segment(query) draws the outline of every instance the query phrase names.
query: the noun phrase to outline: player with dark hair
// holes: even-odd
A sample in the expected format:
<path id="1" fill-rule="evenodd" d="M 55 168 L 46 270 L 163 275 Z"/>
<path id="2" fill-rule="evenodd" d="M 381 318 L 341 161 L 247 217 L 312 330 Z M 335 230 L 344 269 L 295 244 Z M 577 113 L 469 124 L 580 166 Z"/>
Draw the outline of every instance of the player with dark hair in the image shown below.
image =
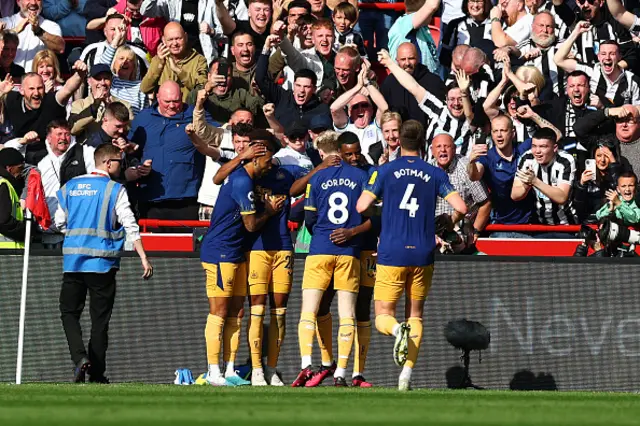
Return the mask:
<path id="1" fill-rule="evenodd" d="M 401 157 L 382 166 L 372 174 L 357 204 L 357 211 L 364 214 L 376 200 L 383 200 L 381 232 L 378 248 L 378 260 L 374 293 L 376 327 L 382 334 L 395 336 L 394 361 L 403 368 L 399 378 L 399 390 L 409 390 L 412 370 L 416 362 L 422 337 L 422 320 L 424 305 L 431 283 L 436 242 L 434 225 L 436 200 L 438 196 L 445 198 L 459 213 L 466 214 L 467 208 L 464 202 L 454 189 L 445 172 L 428 164 L 420 158 L 420 151 L 424 143 L 424 127 L 413 119 L 402 124 L 400 135 Z M 395 318 L 396 305 L 404 289 L 410 306 L 406 322 L 398 323 Z"/>
<path id="2" fill-rule="evenodd" d="M 355 209 L 357 199 L 367 178 L 365 172 L 342 161 L 339 165 L 321 170 L 316 172 L 307 185 L 305 204 L 305 222 L 308 230 L 313 236 L 306 262 L 302 286 L 302 299 L 301 317 L 298 329 L 302 369 L 292 386 L 296 387 L 303 386 L 313 375 L 311 358 L 313 342 L 316 332 L 316 317 L 323 294 L 329 287 L 333 278 L 338 297 L 338 307 L 340 319 L 338 346 L 338 364 L 334 374 L 334 382 L 336 386 L 347 386 L 344 376 L 355 335 L 355 305 L 359 287 L 360 269 L 360 238 L 356 237 L 348 241 L 343 241 L 335 236 L 334 231 L 341 228 L 353 228 L 363 223 L 362 217 Z M 337 138 L 327 138 L 317 142 L 321 158 L 339 153 Z"/>
<path id="3" fill-rule="evenodd" d="M 250 384 L 236 375 L 232 368 L 227 368 L 226 378 L 222 375 L 219 366 L 219 357 L 224 340 L 225 351 L 236 352 L 239 344 L 240 320 L 243 314 L 242 306 L 247 293 L 247 281 L 246 262 L 243 246 L 245 239 L 245 231 L 256 232 L 266 224 L 270 217 L 278 215 L 285 200 L 266 199 L 264 203 L 264 211 L 257 213 L 253 186 L 254 181 L 267 174 L 272 166 L 272 157 L 276 150 L 272 135 L 264 130 L 253 130 L 250 135 L 252 145 L 262 144 L 266 149 L 264 155 L 255 158 L 250 162 L 232 172 L 223 184 L 216 204 L 213 211 L 210 227 L 202 243 L 201 256 L 202 264 L 207 276 L 207 293 L 210 308 L 205 331 L 208 364 L 207 383 L 217 386 Z"/>

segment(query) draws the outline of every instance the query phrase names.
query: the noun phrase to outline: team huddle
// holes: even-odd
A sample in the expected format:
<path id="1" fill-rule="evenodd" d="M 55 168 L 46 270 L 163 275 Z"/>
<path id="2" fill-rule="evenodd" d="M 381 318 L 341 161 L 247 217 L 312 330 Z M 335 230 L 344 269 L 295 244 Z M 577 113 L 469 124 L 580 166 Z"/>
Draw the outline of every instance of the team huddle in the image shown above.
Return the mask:
<path id="1" fill-rule="evenodd" d="M 352 349 L 355 354 L 351 386 L 372 387 L 364 378 L 365 363 L 371 335 L 371 300 L 375 305 L 375 325 L 380 333 L 395 337 L 393 360 L 401 367 L 399 390 L 408 390 L 421 343 L 423 306 L 430 288 L 433 271 L 433 254 L 436 244 L 434 224 L 436 199 L 441 196 L 459 213 L 466 214 L 466 204 L 453 188 L 446 173 L 422 160 L 420 150 L 424 143 L 424 129 L 418 121 L 410 120 L 403 124 L 400 133 L 402 157 L 376 168 L 364 162 L 357 135 L 349 132 L 340 135 L 329 131 L 317 138 L 316 145 L 323 162 L 310 172 L 296 166 L 276 165 L 273 156 L 279 145 L 271 133 L 264 130 L 254 130 L 250 136 L 253 159 L 243 165 L 239 160 L 228 163 L 218 173 L 225 179 L 200 253 L 207 280 L 206 285 L 210 308 L 205 329 L 208 369 L 204 380 L 213 386 L 264 385 L 285 386 L 277 371 L 279 353 L 285 337 L 285 315 L 293 278 L 293 246 L 288 225 L 292 197 L 304 196 L 304 223 L 312 237 L 303 275 L 301 314 L 298 329 L 301 369 L 292 387 L 315 387 L 332 374 L 335 386 L 348 386 L 345 376 Z M 251 382 L 236 375 L 234 363 L 239 346 L 244 299 L 248 296 L 250 301 L 248 336 L 252 363 Z M 331 304 L 335 294 L 337 298 L 339 317 L 337 363 L 333 358 Z M 268 299 L 270 308 L 267 365 L 262 364 L 263 325 Z M 404 290 L 408 301 L 403 322 L 396 321 L 396 305 Z M 317 338 L 323 362 L 318 370 L 313 369 L 312 348 Z M 220 370 L 220 353 L 226 366 L 225 371 Z"/>

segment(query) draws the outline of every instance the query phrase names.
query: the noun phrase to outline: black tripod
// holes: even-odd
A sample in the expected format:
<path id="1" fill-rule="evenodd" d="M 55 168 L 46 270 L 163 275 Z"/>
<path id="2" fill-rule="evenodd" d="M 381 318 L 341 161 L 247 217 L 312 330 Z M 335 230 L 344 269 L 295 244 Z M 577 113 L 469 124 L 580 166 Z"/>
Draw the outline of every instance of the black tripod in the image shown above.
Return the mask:
<path id="1" fill-rule="evenodd" d="M 463 362 L 464 368 L 463 374 L 464 374 L 461 384 L 459 388 L 464 389 L 471 388 L 479 390 L 484 390 L 484 388 L 480 386 L 475 385 L 472 381 L 469 373 L 470 359 L 470 350 L 466 350 L 462 349 L 461 361 Z"/>

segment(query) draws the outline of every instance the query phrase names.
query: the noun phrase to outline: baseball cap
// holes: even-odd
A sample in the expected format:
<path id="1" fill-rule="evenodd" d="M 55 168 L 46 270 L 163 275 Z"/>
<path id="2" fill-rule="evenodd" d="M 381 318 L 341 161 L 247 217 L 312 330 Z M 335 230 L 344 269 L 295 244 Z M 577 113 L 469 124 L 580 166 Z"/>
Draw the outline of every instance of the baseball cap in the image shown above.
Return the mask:
<path id="1" fill-rule="evenodd" d="M 301 138 L 307 136 L 307 129 L 303 122 L 298 120 L 295 120 L 288 125 L 285 129 L 285 136 L 290 139 L 294 139 Z"/>
<path id="2" fill-rule="evenodd" d="M 333 128 L 333 123 L 331 119 L 328 115 L 324 114 L 318 114 L 316 115 L 312 115 L 309 119 L 309 129 L 315 133 L 319 133 L 321 131 L 328 130 Z"/>
<path id="3" fill-rule="evenodd" d="M 90 73 L 90 77 L 94 78 L 103 73 L 108 73 L 112 78 L 113 74 L 109 65 L 105 64 L 96 64 L 91 67 Z"/>

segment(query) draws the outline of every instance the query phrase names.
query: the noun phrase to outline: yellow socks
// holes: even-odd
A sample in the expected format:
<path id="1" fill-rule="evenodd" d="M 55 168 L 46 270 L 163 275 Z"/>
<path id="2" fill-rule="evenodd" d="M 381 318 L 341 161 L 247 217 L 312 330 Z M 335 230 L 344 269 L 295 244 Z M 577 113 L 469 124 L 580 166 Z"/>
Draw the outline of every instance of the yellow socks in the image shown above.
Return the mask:
<path id="1" fill-rule="evenodd" d="M 410 327 L 407 360 L 405 364 L 408 368 L 413 368 L 416 362 L 418 355 L 421 341 L 423 333 L 423 329 L 422 318 L 414 317 L 410 317 L 407 323 Z"/>
<path id="2" fill-rule="evenodd" d="M 365 364 L 371 338 L 371 321 L 358 321 L 357 326 L 356 339 L 355 337 L 356 351 L 354 357 L 354 375 L 360 375 L 364 372 Z"/>
<path id="3" fill-rule="evenodd" d="M 302 369 L 312 364 L 311 361 L 313 343 L 316 327 L 316 314 L 309 312 L 302 312 L 298 328 L 298 332 L 300 352 L 302 360 Z"/>
<path id="4" fill-rule="evenodd" d="M 239 346 L 240 338 L 241 318 L 235 317 L 227 317 L 224 323 L 223 337 L 224 351 L 224 360 L 228 367 L 234 363 Z"/>
<path id="5" fill-rule="evenodd" d="M 393 316 L 386 314 L 380 314 L 382 315 L 377 315 L 375 319 L 375 323 L 377 330 L 381 333 L 385 335 L 392 335 L 394 329 L 398 324 L 397 320 Z"/>
<path id="6" fill-rule="evenodd" d="M 262 368 L 262 350 L 263 326 L 265 311 L 265 305 L 255 305 L 250 307 L 250 318 L 248 328 L 248 337 L 251 357 L 252 367 L 253 369 Z"/>
<path id="7" fill-rule="evenodd" d="M 208 365 L 219 365 L 219 359 L 222 343 L 222 332 L 225 322 L 224 318 L 215 315 L 209 314 L 207 318 L 205 329 L 205 336 Z"/>
<path id="8" fill-rule="evenodd" d="M 282 343 L 284 340 L 286 328 L 286 308 L 277 308 L 271 309 L 271 313 L 268 334 L 268 352 L 267 365 L 272 368 L 276 368 Z"/>
<path id="9" fill-rule="evenodd" d="M 355 336 L 355 318 L 341 318 L 340 320 L 338 334 L 338 358 L 337 365 L 341 370 L 346 369 L 353 344 Z M 344 378 L 344 374 L 340 376 Z M 340 375 L 337 372 L 336 375 Z"/>
<path id="10" fill-rule="evenodd" d="M 332 317 L 331 313 L 326 314 L 317 318 L 317 337 L 319 344 L 323 366 L 327 367 L 331 366 L 333 362 L 332 341 Z"/>

